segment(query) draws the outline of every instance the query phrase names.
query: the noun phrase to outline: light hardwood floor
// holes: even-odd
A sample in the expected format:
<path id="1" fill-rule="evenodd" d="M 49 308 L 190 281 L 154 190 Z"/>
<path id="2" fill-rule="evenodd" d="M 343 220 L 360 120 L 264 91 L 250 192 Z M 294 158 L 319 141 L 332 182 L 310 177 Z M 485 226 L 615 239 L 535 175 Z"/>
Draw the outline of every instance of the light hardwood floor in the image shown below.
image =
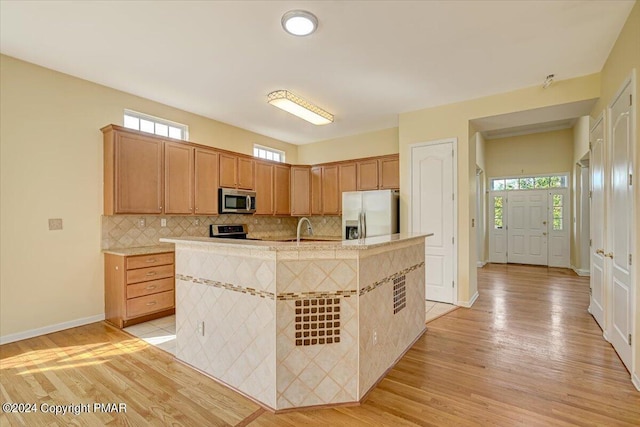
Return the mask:
<path id="1" fill-rule="evenodd" d="M 489 265 L 479 270 L 480 298 L 471 309 L 459 308 L 429 323 L 427 332 L 373 391 L 361 406 L 319 410 L 298 411 L 275 415 L 174 360 L 169 354 L 102 323 L 94 324 L 6 345 L 0 347 L 0 401 L 60 404 L 99 402 L 123 402 L 127 404 L 127 414 L 87 413 L 59 416 L 41 413 L 16 415 L 0 412 L 0 425 L 186 425 L 201 426 L 214 425 L 289 426 L 312 425 L 337 426 L 441 426 L 492 425 L 515 426 L 588 425 L 640 425 L 640 393 L 633 388 L 628 374 L 586 309 L 588 302 L 588 280 L 577 276 L 568 270 L 523 266 Z"/>

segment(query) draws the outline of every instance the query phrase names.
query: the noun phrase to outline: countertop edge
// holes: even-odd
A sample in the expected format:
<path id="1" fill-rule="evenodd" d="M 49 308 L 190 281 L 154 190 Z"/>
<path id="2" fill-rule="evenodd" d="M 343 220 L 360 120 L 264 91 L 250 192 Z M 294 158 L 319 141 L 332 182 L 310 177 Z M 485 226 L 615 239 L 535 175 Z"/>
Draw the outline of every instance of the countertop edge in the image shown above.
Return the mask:
<path id="1" fill-rule="evenodd" d="M 161 238 L 160 242 L 179 244 L 187 244 L 203 246 L 232 248 L 267 251 L 304 251 L 313 250 L 317 251 L 328 250 L 363 250 L 415 240 L 433 236 L 433 232 L 423 234 L 397 234 L 389 236 L 380 236 L 356 240 L 327 241 L 319 242 L 289 242 L 267 241 L 252 241 L 233 239 L 214 239 L 203 237 L 197 237 Z"/>

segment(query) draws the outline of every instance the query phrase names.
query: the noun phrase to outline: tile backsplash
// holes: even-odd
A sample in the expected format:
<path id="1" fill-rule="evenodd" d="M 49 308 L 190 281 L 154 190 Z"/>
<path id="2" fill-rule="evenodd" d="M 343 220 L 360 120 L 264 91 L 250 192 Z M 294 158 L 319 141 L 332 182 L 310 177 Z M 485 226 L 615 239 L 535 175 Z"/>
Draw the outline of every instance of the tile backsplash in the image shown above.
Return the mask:
<path id="1" fill-rule="evenodd" d="M 209 236 L 209 224 L 248 224 L 249 237 L 260 238 L 294 236 L 299 217 L 276 217 L 224 214 L 217 216 L 160 216 L 126 215 L 102 216 L 102 236 L 101 243 L 102 249 L 124 248 L 157 245 L 161 237 Z M 341 216 L 314 216 L 309 218 L 312 224 L 316 236 L 341 236 Z M 166 226 L 161 225 L 161 219 L 166 220 Z M 307 235 L 305 229 L 303 235 Z"/>

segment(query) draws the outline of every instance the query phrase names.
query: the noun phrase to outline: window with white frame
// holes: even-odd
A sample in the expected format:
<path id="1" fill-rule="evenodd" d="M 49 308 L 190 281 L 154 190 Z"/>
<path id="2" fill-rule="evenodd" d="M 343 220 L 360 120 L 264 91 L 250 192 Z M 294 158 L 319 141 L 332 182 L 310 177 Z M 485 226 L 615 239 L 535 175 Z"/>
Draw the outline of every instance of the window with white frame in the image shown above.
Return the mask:
<path id="1" fill-rule="evenodd" d="M 536 176 L 528 177 L 506 178 L 491 179 L 491 191 L 520 190 L 558 188 L 566 188 L 568 185 L 568 175 L 554 175 L 550 176 Z"/>
<path id="2" fill-rule="evenodd" d="M 150 133 L 161 136 L 184 140 L 188 140 L 188 126 L 186 125 L 174 122 L 164 119 L 125 109 L 124 114 L 124 127 Z"/>
<path id="3" fill-rule="evenodd" d="M 285 152 L 283 151 L 268 147 L 262 146 L 254 143 L 254 150 L 253 152 L 254 156 L 263 159 L 270 160 L 278 162 L 285 162 Z"/>

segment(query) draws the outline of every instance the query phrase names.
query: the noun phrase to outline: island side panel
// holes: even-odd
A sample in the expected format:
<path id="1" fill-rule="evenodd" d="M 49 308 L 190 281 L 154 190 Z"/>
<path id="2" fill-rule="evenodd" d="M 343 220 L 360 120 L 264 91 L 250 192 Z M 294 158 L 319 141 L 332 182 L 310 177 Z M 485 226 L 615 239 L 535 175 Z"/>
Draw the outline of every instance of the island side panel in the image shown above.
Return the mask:
<path id="1" fill-rule="evenodd" d="M 304 250 L 278 251 L 277 267 L 277 409 L 333 404 L 357 401 L 358 370 L 357 257 L 357 250 L 339 250 Z"/>
<path id="2" fill-rule="evenodd" d="M 360 326 L 359 345 L 359 399 L 361 399 L 389 368 L 425 330 L 425 311 L 424 307 L 425 293 L 425 243 L 422 239 L 402 242 L 392 245 L 360 251 L 359 266 L 359 322 Z M 394 284 L 396 294 L 394 300 Z"/>
<path id="3" fill-rule="evenodd" d="M 253 251 L 248 249 L 196 244 L 176 244 L 176 357 L 248 395 L 270 407 L 275 408 L 275 283 L 275 251 Z"/>

